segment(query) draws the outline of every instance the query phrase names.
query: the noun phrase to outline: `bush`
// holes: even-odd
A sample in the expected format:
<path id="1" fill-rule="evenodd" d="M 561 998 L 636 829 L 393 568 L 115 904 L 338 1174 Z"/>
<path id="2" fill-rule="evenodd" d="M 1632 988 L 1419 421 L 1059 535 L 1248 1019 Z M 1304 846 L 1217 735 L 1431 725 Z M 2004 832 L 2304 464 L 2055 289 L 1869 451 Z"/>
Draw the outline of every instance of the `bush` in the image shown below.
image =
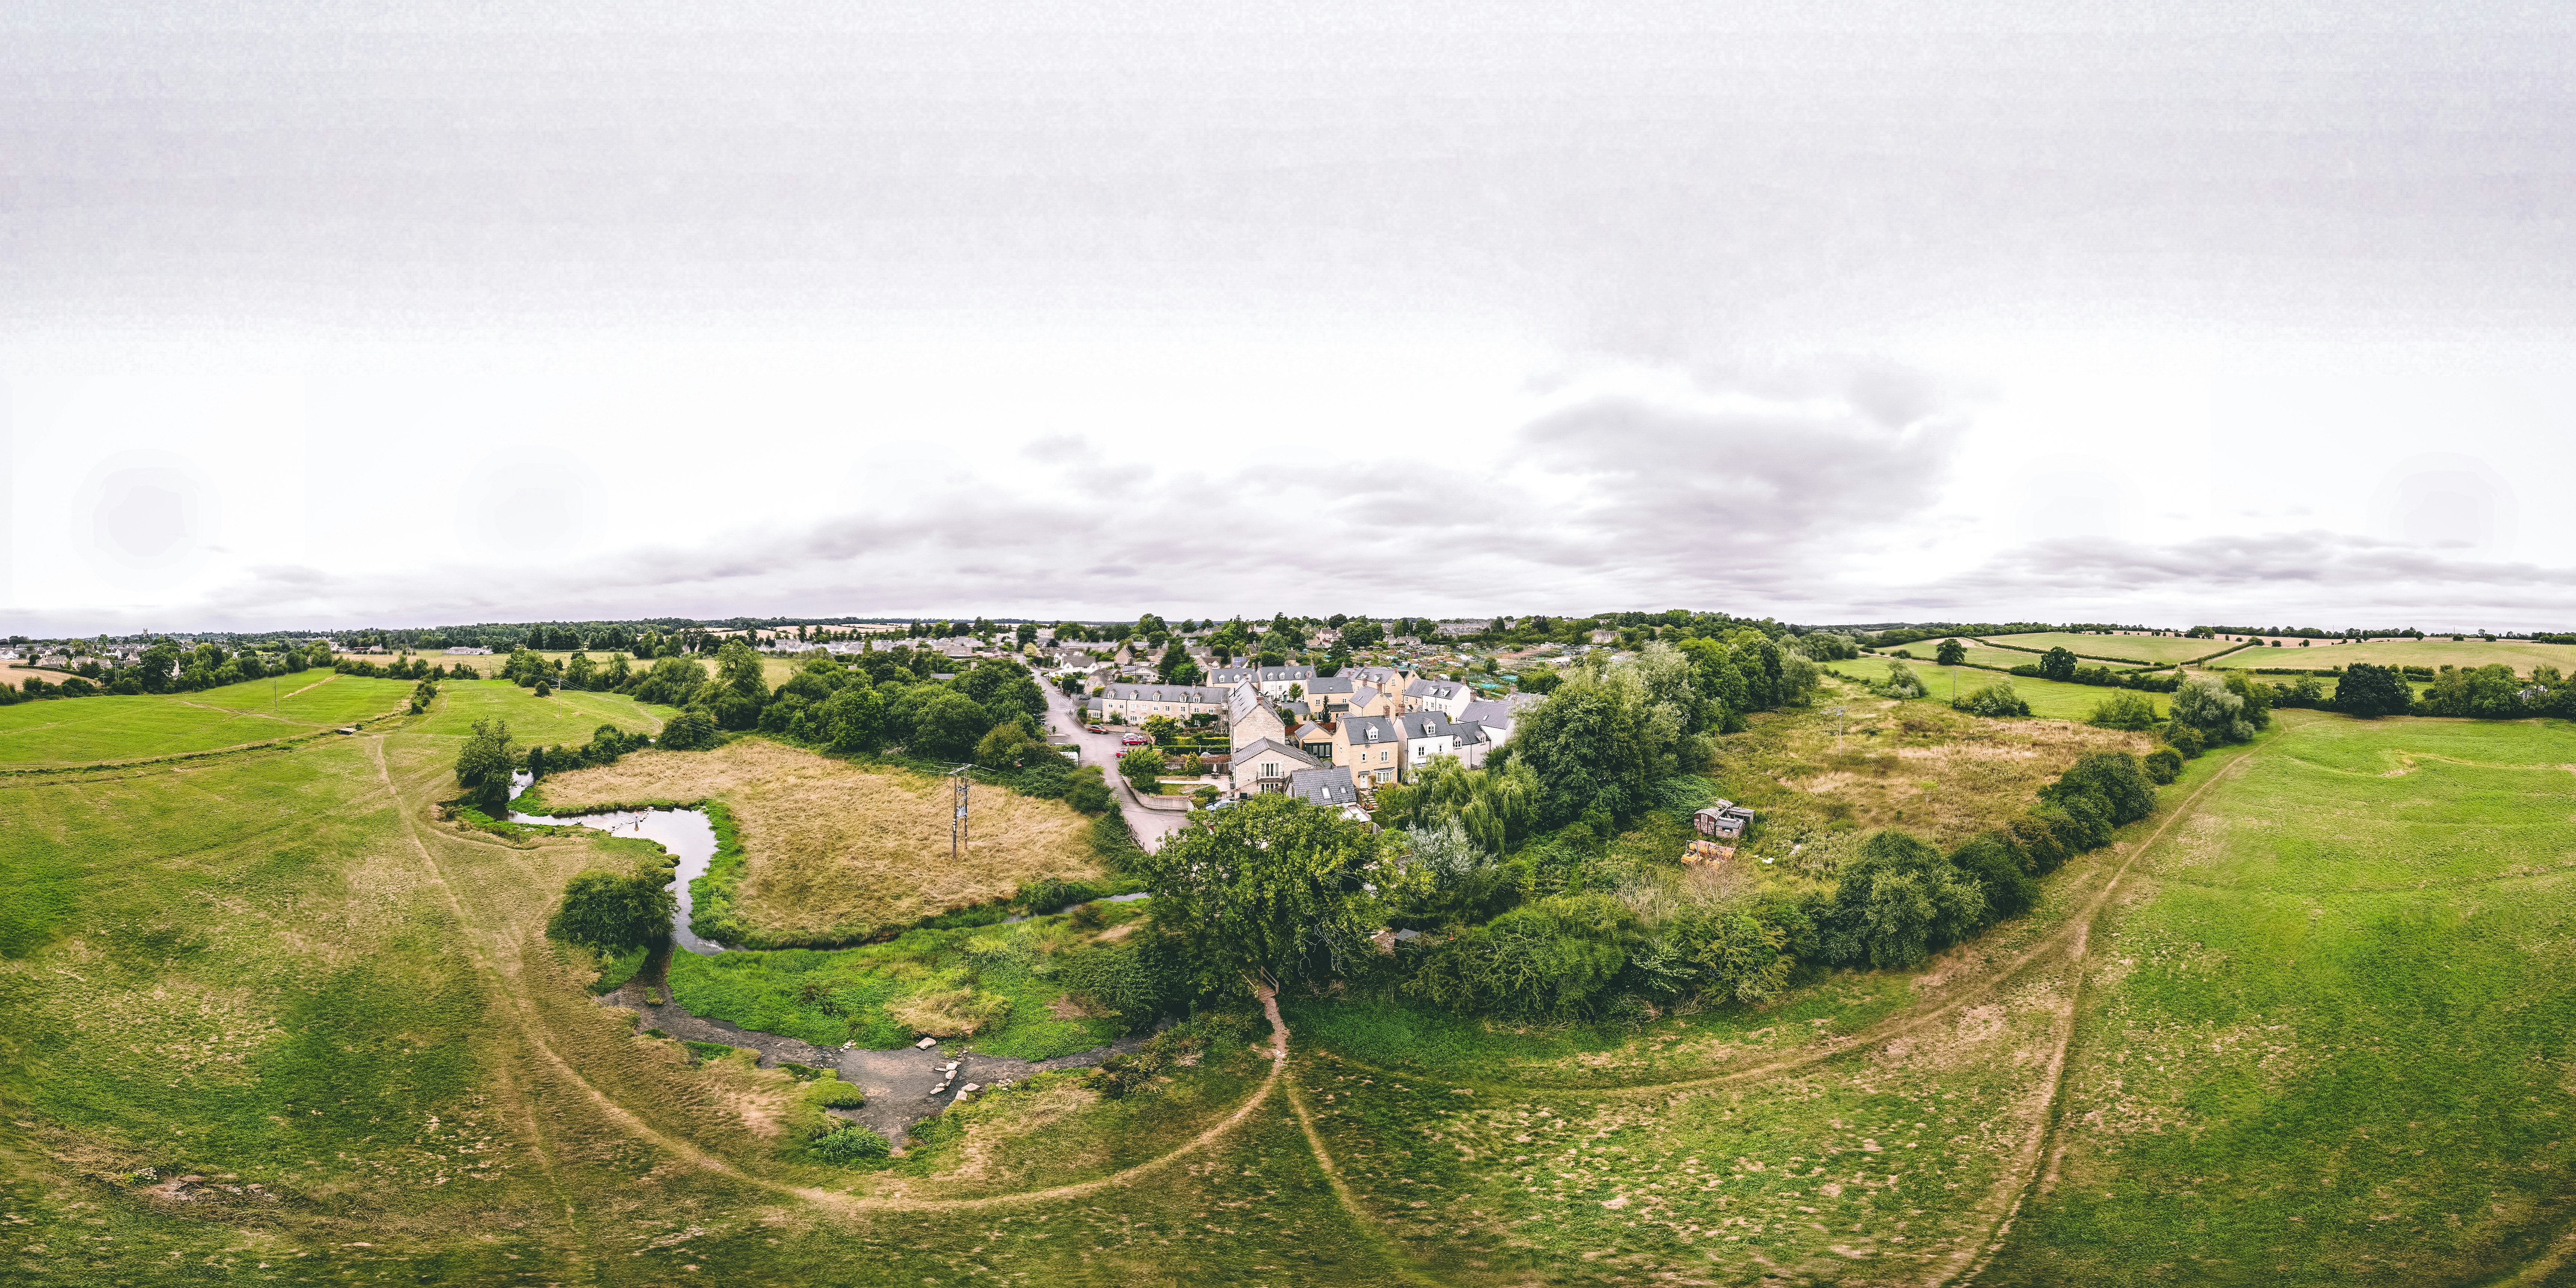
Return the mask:
<path id="1" fill-rule="evenodd" d="M 1923 697 L 1928 691 L 1921 681 L 1910 668 L 1900 661 L 1890 661 L 1888 677 L 1879 684 L 1871 686 L 1872 692 L 1881 697 L 1900 699 L 1911 699 Z"/>
<path id="2" fill-rule="evenodd" d="M 2198 730 L 2187 725 L 2169 724 L 2165 732 L 2165 739 L 2179 756 L 2186 759 L 2198 758 L 2205 751 L 2206 743 Z"/>
<path id="3" fill-rule="evenodd" d="M 2159 722 L 2152 700 L 2139 692 L 2125 691 L 2108 695 L 2094 707 L 2086 722 L 2102 728 L 2132 731 L 2152 730 Z"/>
<path id="4" fill-rule="evenodd" d="M 715 746 L 721 739 L 715 720 L 703 709 L 691 708 L 672 718 L 666 725 L 657 742 L 662 748 L 678 750 L 701 750 Z"/>
<path id="5" fill-rule="evenodd" d="M 726 1044 L 687 1040 L 683 1040 L 682 1045 L 691 1052 L 693 1056 L 702 1061 L 723 1059 L 732 1055 L 738 1049 Z"/>
<path id="6" fill-rule="evenodd" d="M 1078 769 L 1071 775 L 1064 789 L 1063 798 L 1069 806 L 1086 815 L 1102 815 L 1110 812 L 1115 802 L 1112 794 L 1105 784 L 1105 777 L 1101 768 L 1096 766 L 1086 766 Z"/>
<path id="7" fill-rule="evenodd" d="M 862 1089 L 852 1084 L 833 1082 L 825 1085 L 814 1093 L 812 1103 L 820 1107 L 830 1109 L 856 1109 L 864 1106 L 866 1102 Z"/>
<path id="8" fill-rule="evenodd" d="M 464 791 L 464 799 L 494 818 L 505 816 L 516 763 L 512 737 L 506 724 L 496 720 L 476 721 L 456 761 L 455 774 Z"/>
<path id="9" fill-rule="evenodd" d="M 1972 838 L 1950 854 L 1951 864 L 1977 881 L 1984 893 L 1989 917 L 1998 920 L 2018 915 L 2036 904 L 2039 887 L 2006 841 L 1990 834 Z"/>
<path id="10" fill-rule="evenodd" d="M 578 873 L 568 882 L 562 902 L 548 924 L 548 936 L 621 955 L 637 947 L 654 943 L 666 932 L 676 911 L 676 896 L 668 887 L 672 874 L 662 863 L 647 860 L 626 874 L 594 869 Z"/>
<path id="11" fill-rule="evenodd" d="M 2159 748 L 2144 758 L 2143 768 L 2149 780 L 2158 785 L 2170 784 L 2180 776 L 2183 766 L 2183 758 L 2172 748 Z"/>
<path id="12" fill-rule="evenodd" d="M 1954 708 L 1982 717 L 1993 718 L 2028 717 L 2032 712 L 2027 702 L 2019 698 L 2009 681 L 1997 680 L 1976 690 L 1953 704 Z"/>
<path id="13" fill-rule="evenodd" d="M 2041 799 L 2062 803 L 2078 795 L 2092 798 L 2101 814 L 2115 827 L 2147 817 L 2156 806 L 2154 787 L 2136 756 L 2123 752 L 2096 752 L 2080 757 L 2056 782 L 2040 790 Z"/>
<path id="14" fill-rule="evenodd" d="M 2335 710 L 2365 719 L 2405 713 L 2413 702 L 2413 692 L 2403 676 L 2396 669 L 2364 663 L 2355 663 L 2348 667 L 2339 682 L 2334 700 Z"/>
<path id="15" fill-rule="evenodd" d="M 1819 920 L 1819 949 L 1825 961 L 1887 969 L 1911 969 L 1933 952 L 1960 940 L 1984 922 L 1987 909 L 1983 887 L 1934 848 L 1909 834 L 1890 829 L 1872 835 L 1842 872 L 1839 884 Z"/>
<path id="16" fill-rule="evenodd" d="M 1405 987 L 1408 991 L 1460 1008 L 1529 1016 L 1562 1016 L 1581 1012 L 1627 963 L 1630 949 L 1642 941 L 1642 929 L 1625 903 L 1602 893 L 1552 896 L 1513 910 L 1438 947 Z"/>
<path id="17" fill-rule="evenodd" d="M 805 1148 L 810 1155 L 824 1162 L 846 1165 L 889 1157 L 891 1147 L 886 1138 L 863 1126 L 852 1125 L 821 1136 L 808 1143 Z"/>

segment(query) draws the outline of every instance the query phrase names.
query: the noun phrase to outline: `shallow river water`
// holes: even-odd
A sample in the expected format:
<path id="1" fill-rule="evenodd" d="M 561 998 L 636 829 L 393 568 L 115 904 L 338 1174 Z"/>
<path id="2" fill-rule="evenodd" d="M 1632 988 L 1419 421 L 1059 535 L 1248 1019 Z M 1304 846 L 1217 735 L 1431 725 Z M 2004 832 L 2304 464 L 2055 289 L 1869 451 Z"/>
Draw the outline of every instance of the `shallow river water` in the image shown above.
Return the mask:
<path id="1" fill-rule="evenodd" d="M 711 822 L 702 810 L 656 809 L 569 816 L 541 816 L 510 812 L 509 821 L 523 824 L 584 826 L 621 836 L 640 837 L 654 841 L 680 859 L 675 874 L 677 904 L 671 931 L 675 945 L 702 956 L 725 952 L 724 946 L 696 936 L 689 928 L 692 909 L 690 881 L 706 872 L 718 844 Z M 529 786 L 530 776 L 524 773 L 514 776 L 513 800 Z"/>

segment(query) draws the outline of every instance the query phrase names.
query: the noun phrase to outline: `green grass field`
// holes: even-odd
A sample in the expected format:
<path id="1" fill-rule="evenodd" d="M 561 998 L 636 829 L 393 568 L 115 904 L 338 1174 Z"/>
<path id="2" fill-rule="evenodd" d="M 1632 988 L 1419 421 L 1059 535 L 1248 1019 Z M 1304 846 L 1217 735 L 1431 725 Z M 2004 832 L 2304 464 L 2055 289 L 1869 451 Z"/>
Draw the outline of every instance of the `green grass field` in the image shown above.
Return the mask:
<path id="1" fill-rule="evenodd" d="M 657 733 L 675 709 L 642 703 L 621 694 L 560 690 L 543 699 L 507 680 L 445 681 L 436 702 L 413 731 L 423 734 L 463 737 L 477 720 L 496 717 L 508 725 L 514 737 L 522 744 L 574 745 L 587 742 L 600 724 L 614 724 L 625 729 Z"/>
<path id="2" fill-rule="evenodd" d="M 2042 654 L 2052 647 L 2063 647 L 2079 655 L 2169 666 L 2233 647 L 2225 641 L 2171 636 L 2105 635 L 2046 632 L 1983 637 L 1988 644 L 2012 646 L 2004 651 L 2027 650 Z"/>
<path id="3" fill-rule="evenodd" d="M 925 1125 L 910 1157 L 855 1169 L 819 1164 L 793 1147 L 816 1113 L 789 1077 L 640 1034 L 541 933 L 564 879 L 633 845 L 583 833 L 508 841 L 439 820 L 459 730 L 480 712 L 582 736 L 616 700 L 593 711 L 502 685 L 451 685 L 434 712 L 360 736 L 121 771 L 0 778 L 0 1278 L 29 1285 L 260 1282 L 482 1284 L 1529 1284 L 2565 1284 L 2576 1152 L 2576 727 L 2284 714 L 2276 732 L 2192 762 L 2152 816 L 2042 882 L 2041 906 L 1913 972 L 1828 973 L 1770 1006 L 1685 1008 L 1631 1027 L 1471 1021 L 1352 991 L 1282 1000 L 1295 1045 L 1284 1076 L 1240 1044 L 1112 1102 L 1057 1074 Z M 2048 765 L 2111 733 L 1846 699 L 1876 738 L 1834 754 L 1816 711 L 1767 716 L 1721 745 L 1732 794 L 1833 774 L 1901 788 L 1910 774 L 2017 809 Z M 1032 1024 L 990 1036 L 1021 1055 L 1092 1040 L 1091 1019 L 1053 1012 L 1040 949 L 1064 930 L 1050 918 L 910 949 L 746 956 L 735 1006 L 766 1024 L 851 1023 L 789 977 L 824 971 L 886 1016 L 963 954 Z M 1654 815 L 1619 850 L 1668 851 L 1680 824 Z"/>
<path id="4" fill-rule="evenodd" d="M 402 709 L 413 687 L 412 683 L 310 671 L 277 679 L 274 706 L 268 680 L 185 694 L 110 696 L 28 702 L 0 708 L 0 766 L 73 765 L 190 753 L 302 735 Z"/>
<path id="5" fill-rule="evenodd" d="M 2018 665 L 2034 664 L 2039 660 L 2038 655 L 1977 643 L 1963 636 L 1960 641 L 1966 652 L 1965 660 L 1968 665 L 2006 670 Z M 1912 661 L 1928 663 L 1936 657 L 1941 641 L 1931 640 L 1903 646 L 1903 651 L 1912 654 Z M 2085 665 L 2100 664 L 2123 668 L 2133 665 L 2129 663 L 2098 663 L 2088 660 Z M 1897 649 L 1879 650 L 1879 656 L 1893 656 Z"/>
<path id="6" fill-rule="evenodd" d="M 2373 640 L 2349 644 L 2250 648 L 2213 661 L 2212 667 L 2291 667 L 2320 669 L 2362 663 L 2384 666 L 2472 667 L 2504 663 L 2527 677 L 2536 665 L 2554 666 L 2563 674 L 2576 672 L 2576 646 L 2510 640 L 2484 641 L 2472 638 L 2457 643 L 2446 638 L 2421 640 Z"/>
<path id="7" fill-rule="evenodd" d="M 2036 677 L 2006 676 L 1971 667 L 1946 668 L 1926 663 L 1906 663 L 1930 690 L 1925 700 L 1947 706 L 1954 689 L 1960 697 L 2001 679 L 2010 683 L 2017 695 L 2029 704 L 2035 717 L 2072 720 L 2082 720 L 2108 695 L 2125 690 L 2052 681 Z M 1884 682 L 1892 658 L 1865 656 L 1858 659 L 1827 664 L 1827 670 L 1864 683 Z M 2149 693 L 2160 717 L 2169 707 L 2169 695 Z"/>

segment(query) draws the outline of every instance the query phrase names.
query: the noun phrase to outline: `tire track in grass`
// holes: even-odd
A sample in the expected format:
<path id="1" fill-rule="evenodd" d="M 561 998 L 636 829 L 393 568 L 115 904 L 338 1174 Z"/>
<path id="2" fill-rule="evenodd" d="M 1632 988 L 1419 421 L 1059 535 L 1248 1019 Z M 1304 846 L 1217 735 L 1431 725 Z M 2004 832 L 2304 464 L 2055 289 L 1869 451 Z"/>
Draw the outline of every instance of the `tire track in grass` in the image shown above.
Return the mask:
<path id="1" fill-rule="evenodd" d="M 1262 1083 L 1233 1113 L 1168 1153 L 1104 1177 L 1041 1190 L 961 1199 L 926 1199 L 859 1196 L 816 1187 L 793 1185 L 757 1176 L 708 1151 L 657 1130 L 588 1081 L 538 1034 L 538 1021 L 526 999 L 527 989 L 507 986 L 525 982 L 515 952 L 507 954 L 512 965 L 506 972 L 475 944 L 473 925 L 392 782 L 383 754 L 383 736 L 369 739 L 378 774 L 430 876 L 467 934 L 459 936 L 477 969 L 491 978 L 517 1019 L 516 1027 L 529 1046 L 619 1128 L 696 1167 L 757 1188 L 846 1212 L 968 1210 L 1082 1197 L 1112 1187 L 1132 1184 L 1216 1142 L 1259 1108 L 1283 1080 L 1289 1034 L 1272 1001 L 1264 1003 L 1274 1028 L 1271 1070 Z M 506 946 L 507 937 L 496 937 L 495 942 Z"/>
<path id="2" fill-rule="evenodd" d="M 1996 1200 L 2002 1211 L 1982 1251 L 1967 1265 L 1931 1282 L 1934 1288 L 1955 1283 L 1967 1285 L 1983 1274 L 2004 1247 L 2015 1221 L 2027 1203 L 2054 1183 L 2058 1160 L 2048 1154 L 2063 1116 L 2062 1097 L 2073 1037 L 2080 1017 L 2087 973 L 2084 964 L 2090 927 L 2128 869 L 2157 845 L 2175 823 L 2192 814 L 2202 795 L 2255 759 L 2256 751 L 2248 749 L 2194 790 L 2123 863 L 2100 893 L 2068 927 L 2067 958 L 2073 973 L 2072 994 L 2046 1069 L 2047 1092 L 2040 1106 L 2039 1125 L 2008 1175 L 2020 1178 L 2007 1191 L 1999 1185 Z M 2000 1201 L 2004 1192 L 2012 1194 L 2007 1204 Z"/>

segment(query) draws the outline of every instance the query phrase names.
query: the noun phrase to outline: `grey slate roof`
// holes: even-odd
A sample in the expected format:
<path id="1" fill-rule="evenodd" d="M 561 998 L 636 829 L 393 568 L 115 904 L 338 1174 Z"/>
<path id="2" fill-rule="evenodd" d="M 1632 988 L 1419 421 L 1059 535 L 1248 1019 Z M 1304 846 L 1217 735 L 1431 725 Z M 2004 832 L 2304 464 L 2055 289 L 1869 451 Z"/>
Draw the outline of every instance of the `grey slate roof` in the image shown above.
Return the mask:
<path id="1" fill-rule="evenodd" d="M 1404 714 L 1394 718 L 1400 723 L 1405 739 L 1418 739 L 1448 735 L 1454 731 L 1457 722 L 1443 713 L 1436 711 L 1421 711 Z"/>
<path id="2" fill-rule="evenodd" d="M 1395 718 L 1368 716 L 1346 718 L 1341 724 L 1349 741 L 1356 745 L 1392 744 L 1402 740 L 1402 734 Z"/>
<path id="3" fill-rule="evenodd" d="M 1436 698 L 1445 701 L 1454 699 L 1464 694 L 1472 697 L 1472 690 L 1465 682 L 1444 680 L 1416 679 L 1406 686 L 1405 696 Z"/>
<path id="4" fill-rule="evenodd" d="M 1286 793 L 1321 805 L 1335 807 L 1357 804 L 1359 798 L 1349 768 L 1332 767 L 1301 770 L 1290 775 Z"/>
<path id="5" fill-rule="evenodd" d="M 1263 683 L 1310 682 L 1316 679 L 1316 668 L 1309 666 L 1256 667 L 1255 678 Z"/>
<path id="6" fill-rule="evenodd" d="M 1519 709 L 1506 700 L 1486 699 L 1470 700 L 1463 710 L 1462 720 L 1473 721 L 1490 726 L 1499 725 L 1507 728 L 1516 724 Z"/>
<path id="7" fill-rule="evenodd" d="M 1292 767 L 1291 772 L 1319 767 L 1319 762 L 1299 749 L 1287 746 L 1264 737 L 1230 753 L 1231 763 L 1235 766 L 1253 764 L 1268 756 L 1275 755 Z"/>
<path id="8" fill-rule="evenodd" d="M 1223 689 L 1203 686 L 1128 685 L 1109 685 L 1102 696 L 1111 699 L 1213 705 L 1221 706 L 1227 701 Z"/>

